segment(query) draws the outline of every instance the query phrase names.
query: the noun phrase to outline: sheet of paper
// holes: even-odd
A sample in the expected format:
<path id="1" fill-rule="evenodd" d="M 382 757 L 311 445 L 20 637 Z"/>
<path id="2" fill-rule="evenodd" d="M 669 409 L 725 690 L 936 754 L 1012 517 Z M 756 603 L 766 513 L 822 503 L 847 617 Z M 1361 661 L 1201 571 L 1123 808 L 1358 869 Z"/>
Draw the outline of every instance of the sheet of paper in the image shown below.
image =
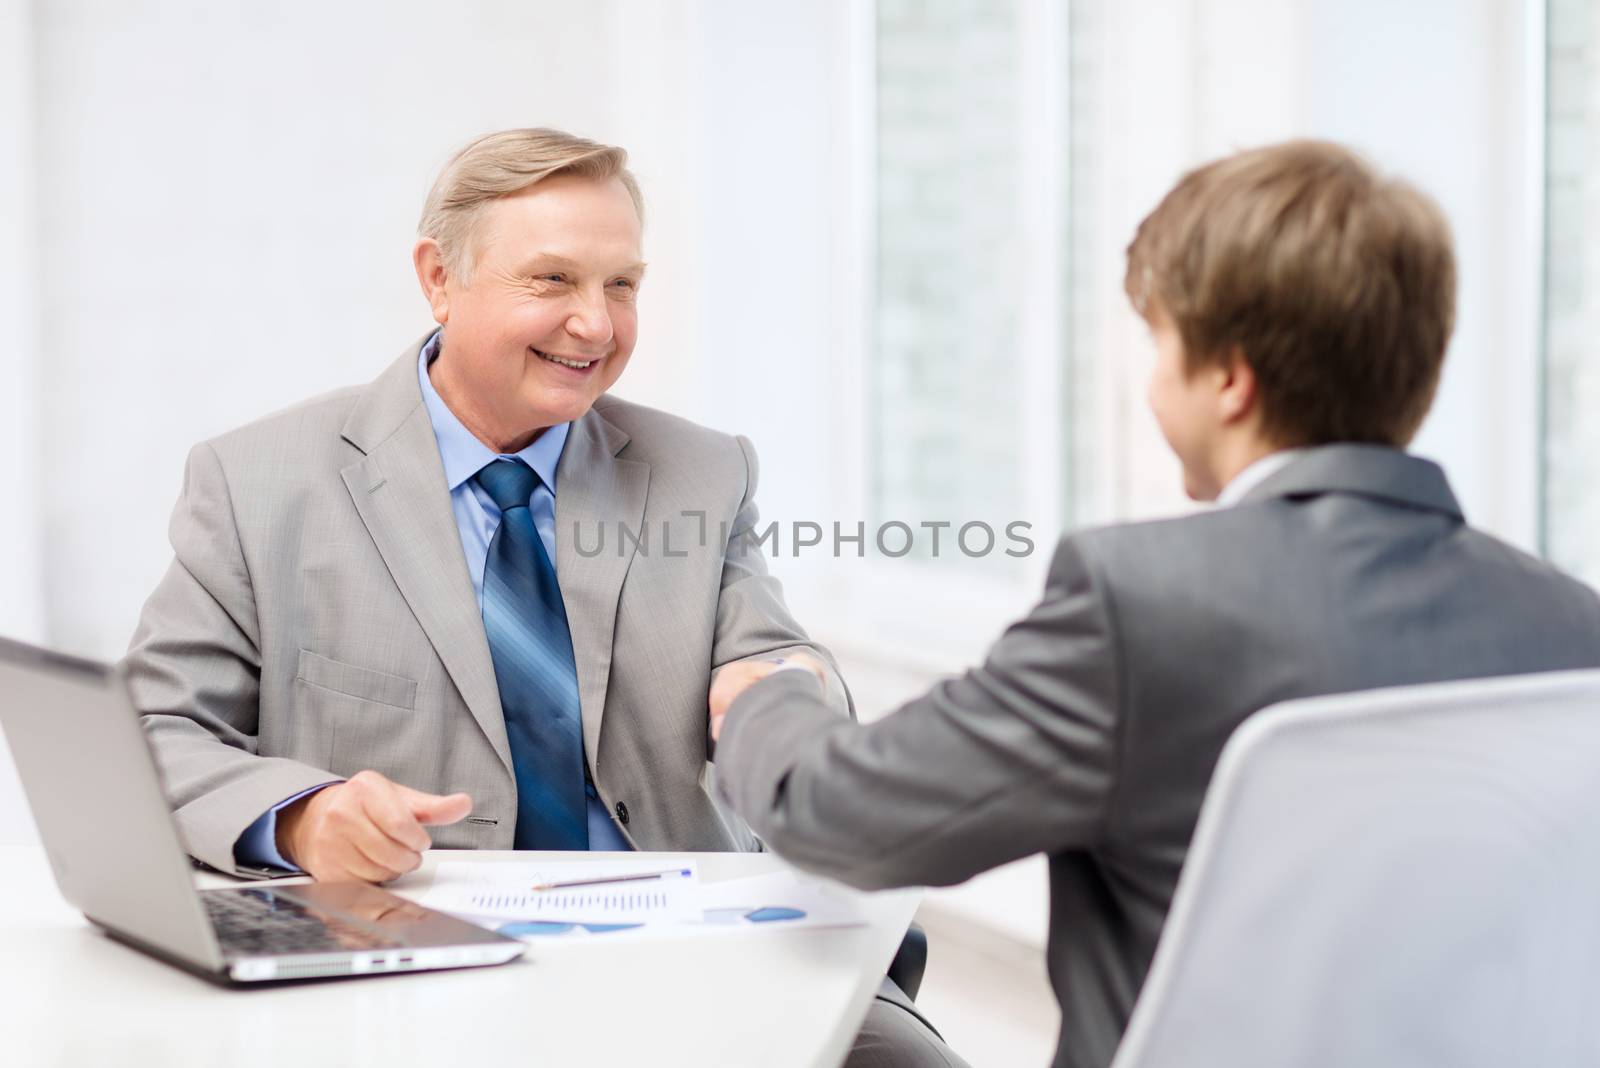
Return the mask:
<path id="1" fill-rule="evenodd" d="M 430 887 L 421 898 L 424 905 L 472 919 L 606 925 L 656 923 L 700 918 L 698 871 L 694 862 L 666 865 L 643 858 L 558 864 L 521 863 L 441 862 Z M 627 881 L 599 882 L 607 879 L 623 879 Z M 548 884 L 566 884 L 543 890 Z M 650 878 L 626 879 L 641 874 Z"/>
<path id="2" fill-rule="evenodd" d="M 422 903 L 509 935 L 537 941 L 552 936 L 622 938 L 696 938 L 743 932 L 858 926 L 866 922 L 849 891 L 787 869 L 747 878 L 700 883 L 695 862 L 671 866 L 640 857 L 558 864 L 447 861 L 440 864 Z M 538 886 L 620 877 L 647 873 L 655 878 L 538 890 Z"/>
<path id="3" fill-rule="evenodd" d="M 702 924 L 783 929 L 858 926 L 865 923 L 860 911 L 844 892 L 816 879 L 785 870 L 752 877 L 702 884 L 697 894 L 702 913 Z"/>

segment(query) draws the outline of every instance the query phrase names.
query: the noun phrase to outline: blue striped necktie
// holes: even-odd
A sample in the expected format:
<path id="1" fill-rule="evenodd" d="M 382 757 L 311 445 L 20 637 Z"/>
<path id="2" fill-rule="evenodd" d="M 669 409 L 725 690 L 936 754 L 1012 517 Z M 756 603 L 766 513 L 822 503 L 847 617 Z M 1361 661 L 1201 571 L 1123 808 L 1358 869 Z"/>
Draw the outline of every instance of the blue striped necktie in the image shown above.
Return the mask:
<path id="1" fill-rule="evenodd" d="M 555 569 L 535 527 L 529 504 L 539 476 L 521 460 L 495 460 L 474 477 L 502 511 L 501 521 L 489 547 L 483 583 L 483 618 L 504 713 L 517 787 L 518 809 L 513 846 L 518 849 L 588 850 L 584 757 L 578 684 L 571 639 Z"/>

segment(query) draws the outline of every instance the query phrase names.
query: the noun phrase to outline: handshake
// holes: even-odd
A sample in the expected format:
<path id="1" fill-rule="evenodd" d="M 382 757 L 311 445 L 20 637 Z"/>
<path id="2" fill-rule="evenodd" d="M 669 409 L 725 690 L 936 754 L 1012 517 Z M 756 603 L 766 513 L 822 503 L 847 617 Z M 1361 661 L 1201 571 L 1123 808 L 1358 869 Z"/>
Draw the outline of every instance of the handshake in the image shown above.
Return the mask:
<path id="1" fill-rule="evenodd" d="M 806 669 L 810 671 L 825 690 L 827 685 L 827 670 L 819 660 L 806 653 L 793 653 L 781 658 L 769 660 L 748 660 L 731 663 L 718 670 L 713 679 L 709 695 L 710 733 L 713 742 L 719 738 L 726 713 L 735 700 L 755 683 L 780 670 Z"/>
<path id="2" fill-rule="evenodd" d="M 473 802 L 467 794 L 431 795 L 396 783 L 376 771 L 365 770 L 343 782 L 326 786 L 286 807 L 277 815 L 276 844 L 281 854 L 318 880 L 356 880 L 379 884 L 418 868 L 423 851 L 432 845 L 425 826 L 457 823 L 471 812 Z M 713 741 L 719 737 L 728 708 L 747 688 L 777 671 L 802 668 L 811 672 L 825 689 L 827 677 L 823 663 L 808 654 L 796 653 L 778 659 L 738 661 L 726 665 L 714 675 L 709 694 L 709 730 Z"/>

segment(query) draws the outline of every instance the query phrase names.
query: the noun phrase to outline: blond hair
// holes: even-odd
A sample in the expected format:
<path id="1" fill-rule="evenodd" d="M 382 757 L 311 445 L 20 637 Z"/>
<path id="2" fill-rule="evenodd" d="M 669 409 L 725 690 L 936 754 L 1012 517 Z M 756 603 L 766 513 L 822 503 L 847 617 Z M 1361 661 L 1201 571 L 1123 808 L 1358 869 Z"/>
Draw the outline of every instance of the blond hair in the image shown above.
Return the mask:
<path id="1" fill-rule="evenodd" d="M 619 178 L 629 194 L 642 223 L 643 201 L 636 179 L 626 167 L 627 153 L 622 149 L 549 128 L 509 129 L 481 136 L 462 148 L 445 164 L 427 197 L 419 223 L 418 236 L 432 239 L 439 245 L 447 273 L 462 280 L 470 278 L 476 262 L 472 238 L 478 217 L 489 202 L 513 194 L 555 175 L 570 174 L 597 180 Z"/>
<path id="2" fill-rule="evenodd" d="M 1433 200 L 1406 183 L 1379 175 L 1357 154 L 1332 142 L 1294 141 L 1235 154 L 1189 172 L 1140 225 L 1128 251 L 1125 290 L 1147 320 L 1157 309 L 1171 320 L 1183 340 L 1189 371 L 1225 360 L 1237 350 L 1257 378 L 1264 436 L 1284 446 L 1345 441 L 1403 445 L 1415 434 L 1432 402 L 1455 317 L 1456 270 L 1449 224 Z"/>

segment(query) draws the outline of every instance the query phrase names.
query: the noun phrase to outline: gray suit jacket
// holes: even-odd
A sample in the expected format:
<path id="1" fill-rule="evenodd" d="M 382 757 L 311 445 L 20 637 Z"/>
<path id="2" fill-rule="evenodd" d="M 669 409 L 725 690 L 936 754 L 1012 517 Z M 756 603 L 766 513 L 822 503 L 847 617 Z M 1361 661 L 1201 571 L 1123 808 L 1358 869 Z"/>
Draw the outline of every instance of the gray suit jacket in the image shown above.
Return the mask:
<path id="1" fill-rule="evenodd" d="M 1429 462 L 1375 446 L 1331 446 L 1310 451 L 1262 483 L 1236 507 L 1174 520 L 1102 529 L 1068 536 L 1058 545 L 1042 601 L 998 640 L 983 664 L 865 728 L 837 721 L 801 673 L 780 673 L 748 690 L 730 709 L 719 745 L 720 786 L 768 845 L 798 863 L 863 887 L 952 883 L 1030 853 L 1048 853 L 1051 889 L 1048 967 L 1063 1013 L 1056 1065 L 1089 1068 L 1110 1062 L 1152 957 L 1215 762 L 1230 733 L 1252 712 L 1285 699 L 1384 686 L 1600 665 L 1600 601 L 1592 590 L 1466 525 L 1441 470 Z"/>
<path id="2" fill-rule="evenodd" d="M 467 822 L 433 831 L 437 847 L 511 848 L 517 806 L 511 760 L 493 666 L 416 370 L 423 338 L 370 385 L 321 397 L 193 448 L 169 531 L 176 559 L 146 605 L 124 665 L 189 850 L 212 867 L 234 871 L 233 845 L 245 828 L 273 805 L 309 787 L 370 767 L 417 790 L 471 793 L 476 804 Z M 711 669 L 731 661 L 813 646 L 787 609 L 754 541 L 756 459 L 750 443 L 638 405 L 603 396 L 571 429 L 556 475 L 556 563 L 576 656 L 586 751 L 597 790 L 637 848 L 722 851 L 760 848 L 751 833 L 709 791 L 707 695 Z M 826 703 L 848 715 L 849 696 L 834 677 Z"/>

